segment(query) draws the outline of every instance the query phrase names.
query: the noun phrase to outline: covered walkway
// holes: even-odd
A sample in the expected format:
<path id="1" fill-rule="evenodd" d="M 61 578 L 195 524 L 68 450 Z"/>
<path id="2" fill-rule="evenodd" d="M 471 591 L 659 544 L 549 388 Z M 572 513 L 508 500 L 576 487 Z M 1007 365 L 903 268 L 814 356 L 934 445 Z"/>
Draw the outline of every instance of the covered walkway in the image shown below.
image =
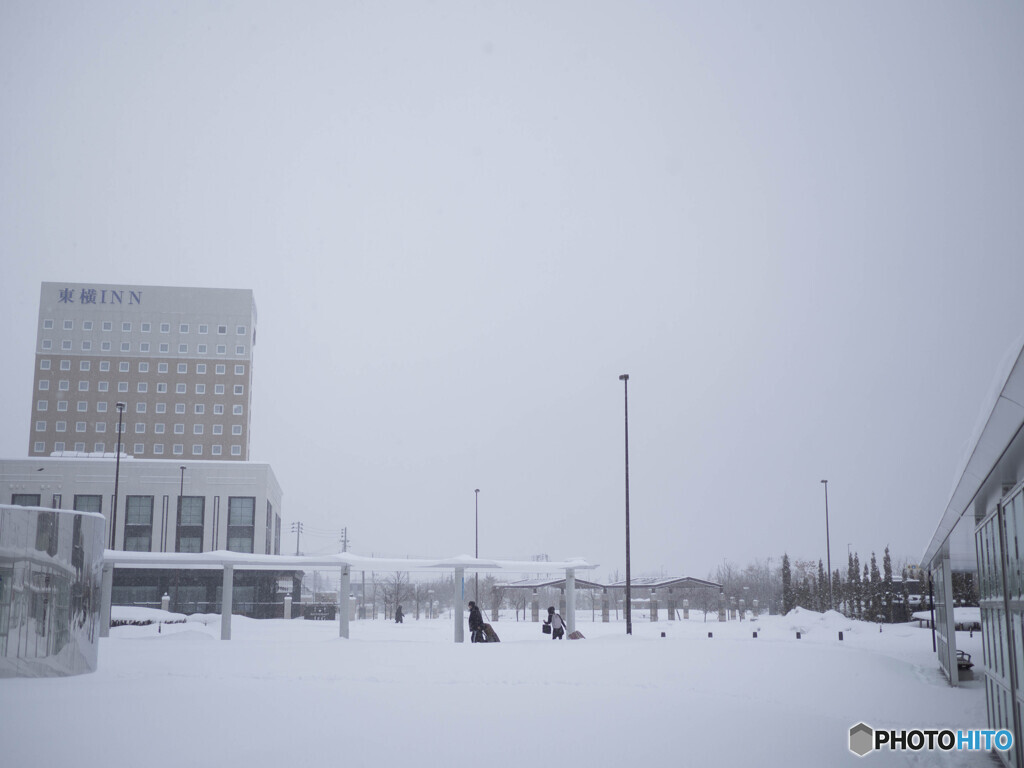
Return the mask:
<path id="1" fill-rule="evenodd" d="M 191 554 L 185 553 L 161 553 L 106 550 L 104 556 L 101 603 L 101 638 L 109 635 L 114 568 L 223 569 L 221 617 L 221 640 L 230 640 L 233 584 L 235 570 L 327 570 L 336 568 L 340 571 L 339 608 L 347 605 L 352 571 L 451 571 L 456 583 L 463 583 L 466 573 L 491 572 L 546 574 L 556 575 L 566 583 L 566 625 L 570 633 L 575 630 L 576 572 L 598 567 L 580 559 L 555 562 L 507 561 L 475 558 L 467 555 L 432 560 L 424 559 L 399 559 L 366 557 L 348 553 L 319 556 L 258 555 L 221 551 Z M 463 600 L 455 600 L 453 614 L 454 643 L 464 642 L 465 637 Z M 350 619 L 348 610 L 338 610 L 339 636 L 348 639 Z"/>

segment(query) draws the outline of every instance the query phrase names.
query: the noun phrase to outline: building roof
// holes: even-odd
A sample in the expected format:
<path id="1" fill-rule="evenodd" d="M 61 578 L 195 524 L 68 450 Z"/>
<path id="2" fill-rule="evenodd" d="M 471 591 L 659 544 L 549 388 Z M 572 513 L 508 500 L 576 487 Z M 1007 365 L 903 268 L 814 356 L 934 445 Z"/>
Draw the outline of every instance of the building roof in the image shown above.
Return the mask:
<path id="1" fill-rule="evenodd" d="M 692 577 L 642 577 L 630 579 L 631 587 L 648 588 L 654 589 L 679 586 L 684 587 L 711 587 L 720 588 L 721 584 Z M 552 587 L 563 587 L 566 579 L 540 578 L 531 578 L 500 584 L 499 587 L 518 589 Z M 575 582 L 577 587 L 593 589 L 598 588 L 605 588 L 620 589 L 625 587 L 625 580 L 603 584 L 576 578 Z"/>

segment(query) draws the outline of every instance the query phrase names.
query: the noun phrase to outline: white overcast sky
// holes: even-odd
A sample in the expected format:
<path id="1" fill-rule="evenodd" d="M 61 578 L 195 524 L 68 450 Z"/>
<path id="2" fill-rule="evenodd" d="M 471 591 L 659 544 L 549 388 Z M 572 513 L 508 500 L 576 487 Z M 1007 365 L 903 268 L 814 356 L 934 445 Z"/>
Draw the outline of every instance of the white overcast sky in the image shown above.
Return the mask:
<path id="1" fill-rule="evenodd" d="M 918 560 L 948 500 L 956 469 L 1001 358 L 1024 330 L 1024 11 L 1020 2 L 556 2 L 2 2 L 0 11 L 0 456 L 27 456 L 39 283 L 43 281 L 252 288 L 259 310 L 252 407 L 252 459 L 271 463 L 284 490 L 284 518 L 333 535 L 304 538 L 306 552 L 332 551 L 344 525 L 356 552 L 434 557 L 474 551 L 474 488 L 480 488 L 480 555 L 511 558 L 583 556 L 600 565 L 600 577 L 624 568 L 623 387 L 617 375 L 629 372 L 632 572 L 706 576 L 721 561 L 825 557 L 823 478 L 828 478 L 833 568 L 845 565 L 847 547 Z"/>

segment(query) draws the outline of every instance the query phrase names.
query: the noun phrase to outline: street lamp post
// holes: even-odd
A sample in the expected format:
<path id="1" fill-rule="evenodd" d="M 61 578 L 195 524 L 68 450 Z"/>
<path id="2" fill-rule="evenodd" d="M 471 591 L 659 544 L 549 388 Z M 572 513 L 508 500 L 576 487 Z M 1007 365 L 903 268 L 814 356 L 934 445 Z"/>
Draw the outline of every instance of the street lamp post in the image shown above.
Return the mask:
<path id="1" fill-rule="evenodd" d="M 624 384 L 625 443 L 625 534 L 626 554 L 625 567 L 626 577 L 624 614 L 626 622 L 626 631 L 627 635 L 632 635 L 631 612 L 631 581 L 630 558 L 630 534 L 629 511 L 629 473 L 628 450 L 628 374 L 623 374 L 618 377 Z"/>
<path id="2" fill-rule="evenodd" d="M 826 532 L 827 563 L 828 567 L 829 597 L 829 610 L 834 609 L 833 595 L 832 574 L 830 559 L 829 526 L 828 503 L 828 497 L 827 493 L 828 481 L 824 479 L 820 482 L 824 484 L 825 500 Z"/>
<path id="3" fill-rule="evenodd" d="M 115 465 L 115 483 L 113 505 L 111 520 L 111 540 L 110 549 L 116 549 L 116 524 L 118 504 L 119 486 L 119 468 L 121 448 L 123 418 L 123 414 L 127 404 L 123 402 L 117 402 L 115 406 L 118 412 L 118 424 Z"/>
<path id="4" fill-rule="evenodd" d="M 480 490 L 478 488 L 474 490 L 475 496 L 475 558 L 479 558 L 479 550 L 478 543 L 479 539 L 478 532 L 478 497 Z M 475 601 L 479 606 L 479 571 L 477 571 L 475 575 L 475 583 L 474 596 Z"/>
<path id="5" fill-rule="evenodd" d="M 177 512 L 177 525 L 180 526 L 183 509 L 183 488 L 184 474 L 187 467 L 183 465 L 179 467 L 181 475 L 179 494 Z"/>

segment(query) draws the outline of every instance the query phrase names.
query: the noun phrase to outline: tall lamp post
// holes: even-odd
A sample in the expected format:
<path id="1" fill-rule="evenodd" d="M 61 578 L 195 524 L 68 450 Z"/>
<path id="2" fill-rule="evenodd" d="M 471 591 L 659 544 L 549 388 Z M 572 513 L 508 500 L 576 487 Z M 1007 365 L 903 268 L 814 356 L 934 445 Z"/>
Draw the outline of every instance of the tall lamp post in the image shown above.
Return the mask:
<path id="1" fill-rule="evenodd" d="M 479 555 L 478 540 L 478 497 L 480 490 L 478 488 L 474 490 L 475 496 L 475 552 L 474 557 L 478 559 Z M 474 599 L 479 605 L 479 572 L 477 571 L 475 575 L 475 582 Z"/>
<path id="2" fill-rule="evenodd" d="M 181 526 L 181 520 L 183 509 L 183 488 L 184 474 L 187 467 L 183 465 L 179 467 L 181 475 L 177 511 L 177 526 Z"/>
<path id="3" fill-rule="evenodd" d="M 624 384 L 625 443 L 625 533 L 626 555 L 625 567 L 626 571 L 625 601 L 624 612 L 626 623 L 626 631 L 627 635 L 632 635 L 631 612 L 631 581 L 630 558 L 630 533 L 629 510 L 629 473 L 628 450 L 628 374 L 623 374 L 618 377 Z"/>
<path id="4" fill-rule="evenodd" d="M 119 484 L 119 468 L 121 449 L 123 415 L 126 405 L 124 402 L 117 402 L 115 406 L 118 412 L 118 423 L 115 466 L 115 483 L 113 505 L 111 520 L 111 538 L 110 549 L 116 549 L 116 524 L 118 504 Z"/>
<path id="5" fill-rule="evenodd" d="M 829 588 L 829 610 L 834 609 L 833 595 L 832 574 L 830 559 L 829 526 L 828 503 L 828 497 L 827 493 L 828 481 L 824 479 L 820 481 L 824 485 L 825 499 L 826 533 L 826 540 Z"/>

